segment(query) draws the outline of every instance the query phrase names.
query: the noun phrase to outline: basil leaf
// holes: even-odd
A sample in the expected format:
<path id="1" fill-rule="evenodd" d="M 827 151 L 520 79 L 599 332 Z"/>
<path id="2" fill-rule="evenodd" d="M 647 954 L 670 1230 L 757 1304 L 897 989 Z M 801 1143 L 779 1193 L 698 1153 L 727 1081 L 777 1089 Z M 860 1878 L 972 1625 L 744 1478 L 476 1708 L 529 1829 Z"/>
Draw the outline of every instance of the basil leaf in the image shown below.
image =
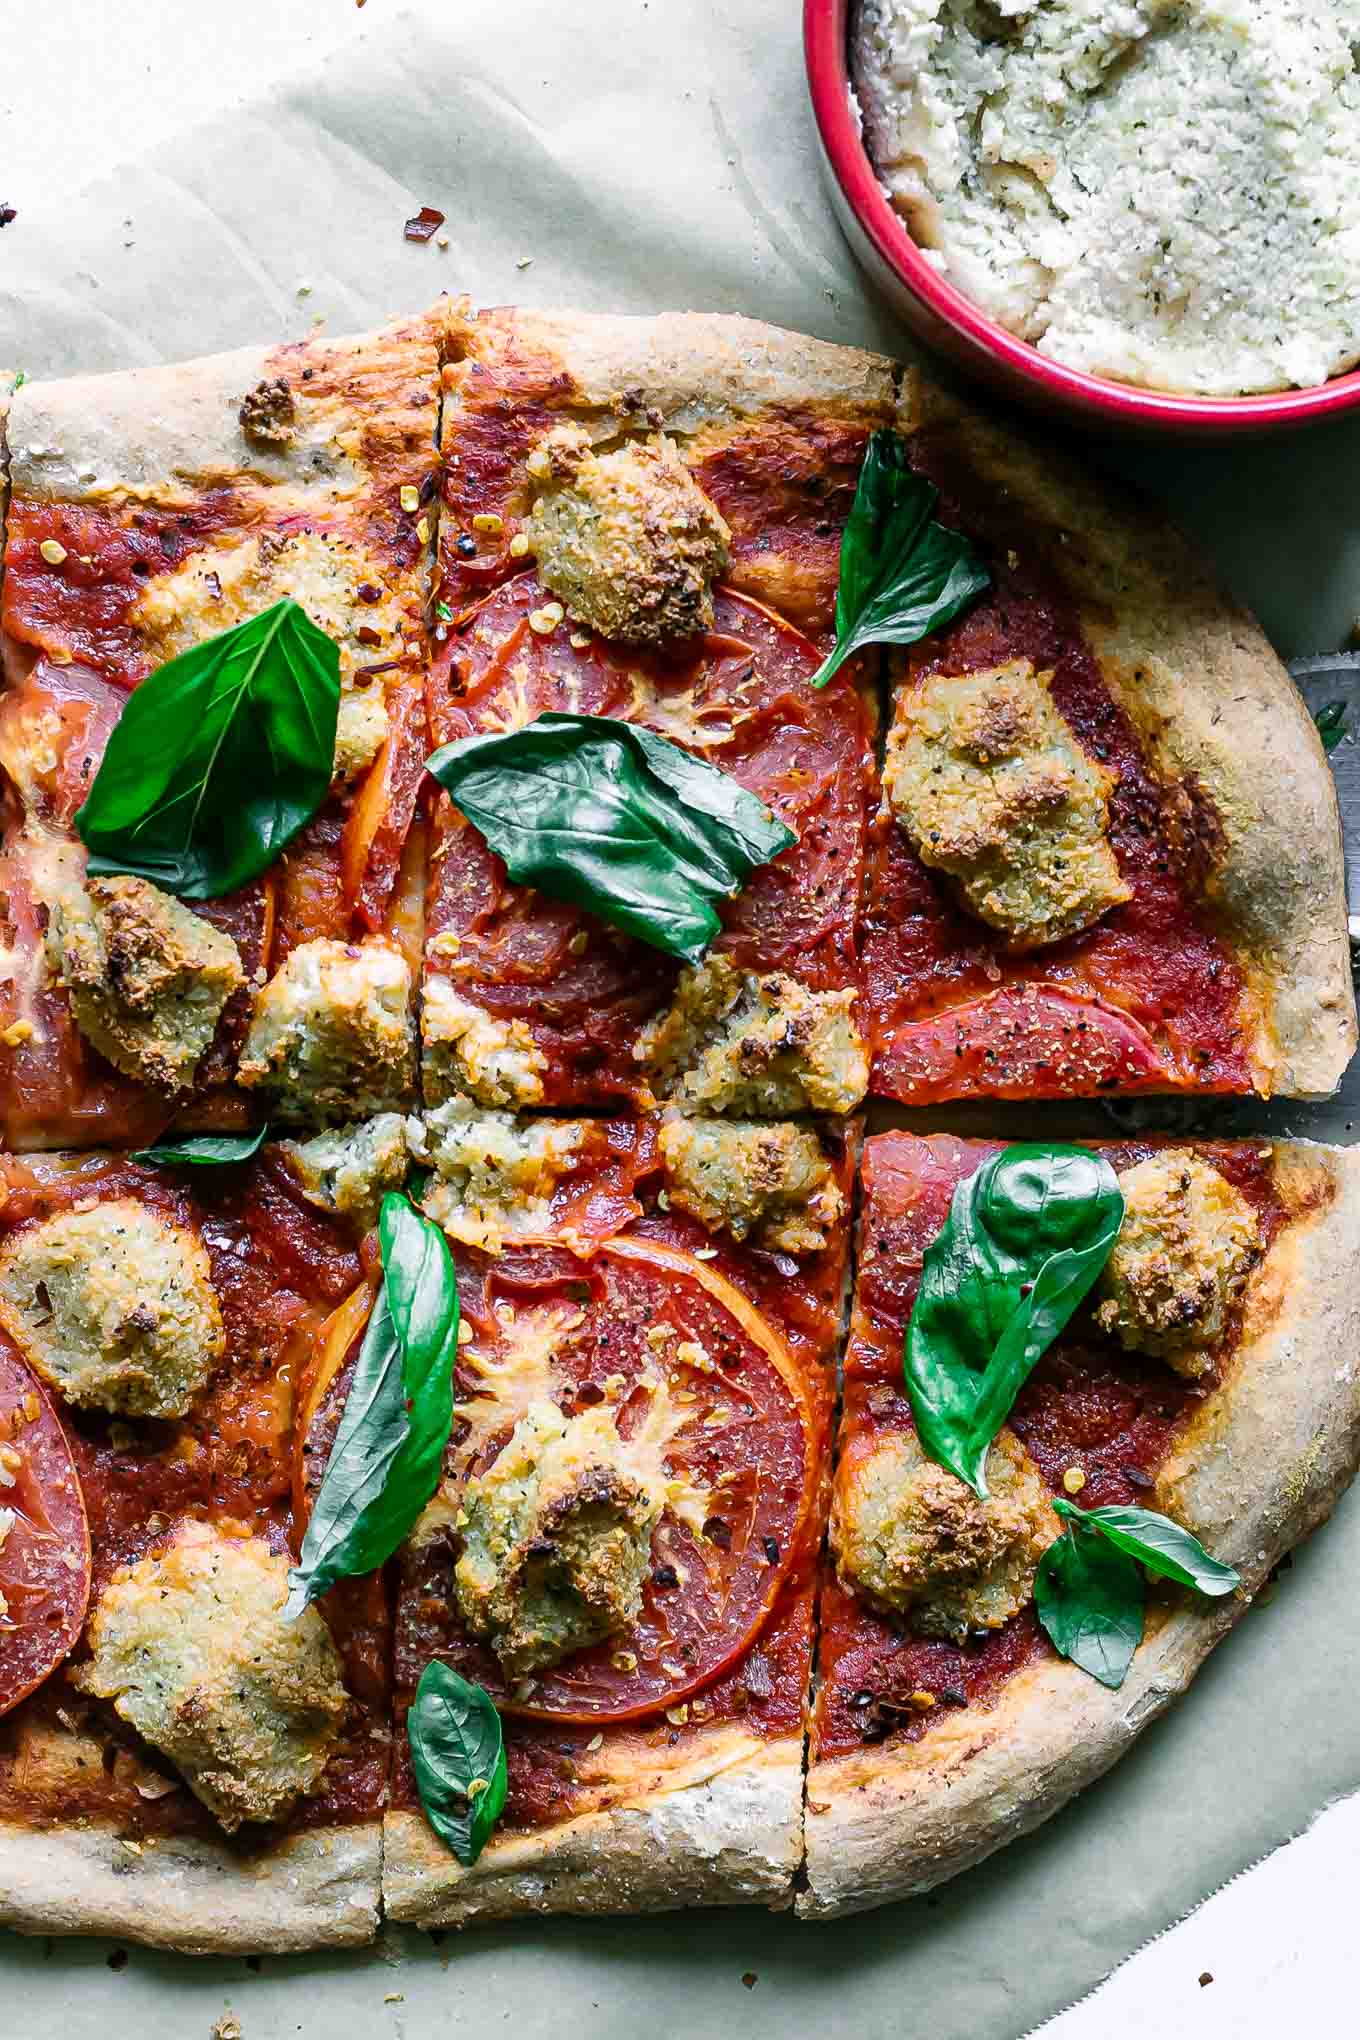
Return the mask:
<path id="1" fill-rule="evenodd" d="M 1238 1570 L 1211 1557 L 1192 1533 L 1162 1514 L 1133 1506 L 1112 1505 L 1086 1511 L 1060 1498 L 1052 1504 L 1062 1518 L 1098 1535 L 1154 1573 L 1213 1597 L 1226 1595 L 1242 1584 Z"/>
<path id="2" fill-rule="evenodd" d="M 1143 1632 L 1145 1588 L 1137 1562 L 1121 1550 L 1085 1530 L 1068 1531 L 1045 1550 L 1037 1570 L 1034 1589 L 1037 1618 L 1057 1650 L 1112 1690 L 1120 1688 Z"/>
<path id="3" fill-rule="evenodd" d="M 811 683 L 824 688 L 848 657 L 872 644 L 911 645 L 945 627 L 991 583 L 991 575 L 965 535 L 942 525 L 932 517 L 939 491 L 909 467 L 905 445 L 894 431 L 877 431 L 869 441 L 842 543 L 836 609 L 836 645 Z"/>
<path id="4" fill-rule="evenodd" d="M 1325 750 L 1330 754 L 1349 733 L 1349 712 L 1347 704 L 1343 700 L 1336 699 L 1327 702 L 1314 712 L 1314 720 Z"/>
<path id="5" fill-rule="evenodd" d="M 426 766 L 504 862 L 511 878 L 588 910 L 658 949 L 697 963 L 721 927 L 713 902 L 735 895 L 753 870 L 792 844 L 797 838 L 758 798 L 726 775 L 651 732 L 612 718 L 547 712 L 519 731 L 464 740 L 439 749 Z"/>
<path id="6" fill-rule="evenodd" d="M 261 1126 L 258 1130 L 241 1134 L 207 1134 L 167 1140 L 146 1148 L 132 1151 L 132 1160 L 163 1166 L 186 1166 L 221 1165 L 241 1162 L 256 1155 L 267 1136 L 268 1126 Z"/>
<path id="7" fill-rule="evenodd" d="M 289 598 L 236 626 L 204 640 L 159 668 L 130 694 L 76 822 L 94 874 L 132 873 L 186 899 L 211 899 L 232 892 L 263 872 L 324 803 L 331 783 L 340 692 L 338 647 Z"/>
<path id="8" fill-rule="evenodd" d="M 1031 1369 L 1070 1319 L 1102 1270 L 1123 1219 L 1124 1201 L 1111 1165 L 1087 1148 L 1051 1144 L 1015 1144 L 991 1159 L 955 1189 L 947 1222 L 924 1256 L 922 1275 L 904 1350 L 906 1386 L 923 1449 L 986 1499 L 985 1456 Z"/>
<path id="9" fill-rule="evenodd" d="M 340 1578 L 373 1570 L 396 1550 L 437 1487 L 451 1424 L 459 1310 L 454 1266 L 442 1231 L 417 1212 L 402 1193 L 388 1192 L 378 1217 L 384 1281 L 368 1323 L 338 1431 L 306 1530 L 299 1564 L 290 1571 L 286 1619 L 292 1619 Z"/>
<path id="10" fill-rule="evenodd" d="M 500 1717 L 485 1690 L 436 1660 L 423 1671 L 407 1720 L 407 1732 L 418 1793 L 428 1824 L 464 1866 L 476 1861 L 504 1807 L 507 1789 L 507 1768 Z"/>

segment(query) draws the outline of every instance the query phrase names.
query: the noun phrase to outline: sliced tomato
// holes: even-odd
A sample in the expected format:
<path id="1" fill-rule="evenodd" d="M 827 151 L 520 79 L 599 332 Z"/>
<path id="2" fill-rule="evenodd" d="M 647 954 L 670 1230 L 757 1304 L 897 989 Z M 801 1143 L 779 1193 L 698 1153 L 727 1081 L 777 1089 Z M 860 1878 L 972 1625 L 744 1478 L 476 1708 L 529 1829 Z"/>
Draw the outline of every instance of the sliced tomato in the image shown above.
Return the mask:
<path id="1" fill-rule="evenodd" d="M 317 1329 L 309 1357 L 297 1387 L 294 1424 L 292 1478 L 295 1539 L 300 1542 L 332 1446 L 348 1383 L 342 1378 L 366 1326 L 374 1302 L 375 1286 L 366 1282 L 351 1292 Z"/>
<path id="2" fill-rule="evenodd" d="M 473 1337 L 460 1354 L 454 1452 L 469 1475 L 491 1465 L 514 1424 L 531 1402 L 547 1397 L 569 1415 L 607 1402 L 634 1466 L 646 1465 L 669 1489 L 652 1541 L 651 1568 L 639 1617 L 630 1628 L 511 1688 L 490 1649 L 467 1642 L 458 1659 L 509 1714 L 583 1722 L 653 1714 L 710 1684 L 748 1649 L 765 1621 L 805 1540 L 817 1484 L 814 1418 L 798 1367 L 779 1335 L 727 1279 L 682 1249 L 624 1237 L 606 1242 L 584 1263 L 551 1246 L 518 1249 L 459 1273 L 463 1312 Z"/>
<path id="3" fill-rule="evenodd" d="M 81 1633 L 91 1588 L 91 1544 L 80 1482 L 65 1434 L 39 1381 L 8 1344 L 0 1343 L 0 1716 L 36 1689 L 67 1656 Z"/>
<path id="4" fill-rule="evenodd" d="M 875 1091 L 923 1105 L 965 1093 L 996 1097 L 1085 1096 L 1107 1088 L 1125 1091 L 1155 1084 L 1165 1089 L 1169 1073 L 1165 1059 L 1137 1019 L 1108 1005 L 1026 984 L 1010 987 L 898 1027 L 884 1043 L 874 1069 Z"/>
<path id="5" fill-rule="evenodd" d="M 388 735 L 354 798 L 345 822 L 340 849 L 342 886 L 346 906 L 372 933 L 382 930 L 401 863 L 403 845 L 411 825 L 428 749 L 423 682 L 415 678 L 401 681 L 387 694 Z"/>

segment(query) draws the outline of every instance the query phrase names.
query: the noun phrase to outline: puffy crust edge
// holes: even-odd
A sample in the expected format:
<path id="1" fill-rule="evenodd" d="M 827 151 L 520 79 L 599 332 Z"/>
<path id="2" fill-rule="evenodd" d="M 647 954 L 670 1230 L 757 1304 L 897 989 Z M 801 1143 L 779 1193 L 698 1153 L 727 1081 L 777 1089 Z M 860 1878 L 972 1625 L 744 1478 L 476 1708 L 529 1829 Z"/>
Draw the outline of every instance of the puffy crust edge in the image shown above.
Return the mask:
<path id="1" fill-rule="evenodd" d="M 33 1934 L 103 1934 L 191 1954 L 282 1953 L 366 1943 L 376 1935 L 379 1918 L 381 1827 L 373 1822 L 299 1833 L 251 1857 L 214 1838 L 180 1837 L 144 1845 L 140 1855 L 127 1849 L 107 1821 L 43 1829 L 12 1822 L 0 1823 L 0 1924 Z"/>
<path id="2" fill-rule="evenodd" d="M 1282 1234 L 1247 1305 L 1246 1338 L 1224 1387 L 1191 1426 L 1158 1483 L 1155 1505 L 1176 1515 L 1243 1573 L 1244 1587 L 1224 1603 L 1177 1603 L 1143 1644 L 1122 1689 L 1113 1693 L 1061 1659 L 1036 1665 L 1011 1682 L 988 1715 L 949 1714 L 923 1740 L 894 1751 L 867 1749 L 811 1766 L 807 1785 L 805 1889 L 795 1902 L 800 1917 L 832 1917 L 928 1890 L 1037 1826 L 1116 1762 L 1141 1730 L 1185 1690 L 1208 1653 L 1239 1619 L 1279 1558 L 1327 1517 L 1360 1460 L 1360 1149 L 1336 1150 L 1294 1141 L 1276 1149 L 1284 1187 L 1294 1195 L 1325 1182 L 1331 1199 Z"/>
<path id="3" fill-rule="evenodd" d="M 25 384 L 12 398 L 8 428 L 12 487 L 29 498 L 94 503 L 119 496 L 186 503 L 214 484 L 315 485 L 315 476 L 292 447 L 275 448 L 245 436 L 237 417 L 243 399 L 261 380 L 313 364 L 334 388 L 327 400 L 339 416 L 356 374 L 375 390 L 356 399 L 355 416 L 370 410 L 377 387 L 387 387 L 399 407 L 406 380 L 423 371 L 433 399 L 437 389 L 439 332 L 436 313 L 396 319 L 364 334 L 296 343 L 273 343 L 180 362 Z M 312 443 L 302 437 L 302 453 L 309 456 Z"/>
<path id="4" fill-rule="evenodd" d="M 1125 486 L 1104 480 L 1024 435 L 1010 420 L 996 422 L 911 374 L 897 414 L 904 434 L 926 431 L 934 448 L 993 489 L 1071 599 L 1102 673 L 1164 779 L 1184 780 L 1206 792 L 1219 821 L 1209 826 L 1206 896 L 1236 948 L 1264 1017 L 1252 1049 L 1258 1088 L 1266 1095 L 1327 1096 L 1335 1089 L 1357 1042 L 1356 1011 L 1350 971 L 1341 823 L 1334 779 L 1306 706 L 1252 615 L 1221 592 L 1177 528 Z"/>
<path id="5" fill-rule="evenodd" d="M 891 420 L 899 370 L 888 357 L 814 338 L 739 315 L 680 312 L 651 315 L 619 315 L 497 307 L 471 318 L 454 305 L 449 326 L 456 381 L 458 359 L 494 358 L 503 344 L 549 355 L 570 385 L 569 405 L 574 415 L 596 411 L 618 421 L 617 401 L 625 392 L 636 396 L 638 410 L 659 411 L 664 428 L 685 434 L 712 420 L 783 406 L 813 406 L 833 414 Z"/>
<path id="6" fill-rule="evenodd" d="M 475 1865 L 465 1870 L 438 1842 L 418 1812 L 389 1812 L 384 1827 L 383 1895 L 386 1917 L 427 1927 L 536 1914 L 638 1913 L 696 1906 L 755 1904 L 778 1910 L 789 1904 L 802 1846 L 802 1737 L 764 1745 L 743 1733 L 735 1749 L 723 1737 L 713 1762 L 683 1786 L 668 1785 L 547 1829 L 493 1838 Z"/>

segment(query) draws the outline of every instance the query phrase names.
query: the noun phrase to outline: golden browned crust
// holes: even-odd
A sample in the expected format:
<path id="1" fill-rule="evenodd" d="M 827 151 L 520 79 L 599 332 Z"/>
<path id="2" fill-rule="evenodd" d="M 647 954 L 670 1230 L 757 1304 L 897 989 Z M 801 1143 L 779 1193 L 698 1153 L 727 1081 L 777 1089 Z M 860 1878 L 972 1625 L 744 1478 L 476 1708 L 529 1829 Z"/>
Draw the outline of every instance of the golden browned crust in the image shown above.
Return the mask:
<path id="1" fill-rule="evenodd" d="M 893 1749 L 870 1748 L 811 1766 L 806 1791 L 806 1888 L 796 1906 L 805 1918 L 851 1912 L 931 1888 L 1041 1823 L 1117 1760 L 1140 1731 L 1186 1689 L 1206 1655 L 1243 1613 L 1281 1555 L 1323 1521 L 1355 1472 L 1360 1452 L 1360 1152 L 1284 1142 L 1277 1150 L 1279 1182 L 1295 1215 L 1252 1281 L 1245 1308 L 1244 1336 L 1224 1385 L 1187 1430 L 1149 1502 L 1184 1522 L 1243 1575 L 1243 1588 L 1224 1602 L 1173 1601 L 1169 1612 L 1153 1619 L 1122 1688 L 1113 1693 L 1065 1660 L 1037 1663 L 1006 1684 L 992 1709 L 950 1712 L 920 1741 Z"/>
<path id="2" fill-rule="evenodd" d="M 495 1835 L 473 1868 L 462 1868 L 415 1812 L 392 1812 L 385 1821 L 383 1895 L 387 1916 L 427 1927 L 537 1913 L 587 1914 L 654 1911 L 704 1905 L 760 1904 L 775 1910 L 788 1905 L 801 1852 L 802 1737 L 766 1744 L 735 1727 L 706 1738 L 682 1771 L 622 1788 L 607 1807 L 542 1830 Z"/>
<path id="3" fill-rule="evenodd" d="M 105 1934 L 193 1954 L 281 1953 L 364 1943 L 374 1937 L 379 1919 L 381 1832 L 378 1822 L 304 1832 L 251 1855 L 221 1840 L 187 1837 L 128 1845 L 107 1821 L 45 1828 L 0 1822 L 0 1923 L 29 1934 Z"/>
<path id="4" fill-rule="evenodd" d="M 440 332 L 437 313 L 398 320 L 364 335 L 251 348 L 185 362 L 47 382 L 27 382 L 12 400 L 8 432 L 14 490 L 23 496 L 65 501 L 195 503 L 206 488 L 325 490 L 326 500 L 343 503 L 371 484 L 410 431 L 431 440 Z M 254 428 L 261 384 L 276 390 L 281 379 L 290 387 L 292 417 L 283 436 L 264 437 Z"/>
<path id="5" fill-rule="evenodd" d="M 1204 900 L 1240 958 L 1257 1016 L 1247 1042 L 1257 1087 L 1264 1095 L 1325 1096 L 1333 1092 L 1356 1045 L 1356 1012 L 1350 972 L 1341 831 L 1335 784 L 1312 719 L 1255 620 L 1218 589 L 1183 536 L 1124 485 L 1108 484 L 1024 435 L 1010 419 L 995 421 L 911 374 L 900 401 L 899 428 L 927 436 L 934 468 L 977 478 L 1007 526 L 1069 596 L 1101 671 L 1202 852 Z"/>

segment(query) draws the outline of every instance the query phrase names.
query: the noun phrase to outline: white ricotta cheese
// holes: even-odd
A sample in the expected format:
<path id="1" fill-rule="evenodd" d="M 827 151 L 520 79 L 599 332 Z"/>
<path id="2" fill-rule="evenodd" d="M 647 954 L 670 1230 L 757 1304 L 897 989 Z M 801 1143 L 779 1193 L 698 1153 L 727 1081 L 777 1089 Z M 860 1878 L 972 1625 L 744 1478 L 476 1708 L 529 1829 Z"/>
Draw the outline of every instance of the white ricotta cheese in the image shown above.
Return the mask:
<path id="1" fill-rule="evenodd" d="M 1002 324 L 1070 367 L 1155 388 L 1227 395 L 1318 383 L 1360 361 L 1360 76 L 1360 0 L 864 0 L 857 54 L 876 165 L 916 236 L 950 280 Z"/>

